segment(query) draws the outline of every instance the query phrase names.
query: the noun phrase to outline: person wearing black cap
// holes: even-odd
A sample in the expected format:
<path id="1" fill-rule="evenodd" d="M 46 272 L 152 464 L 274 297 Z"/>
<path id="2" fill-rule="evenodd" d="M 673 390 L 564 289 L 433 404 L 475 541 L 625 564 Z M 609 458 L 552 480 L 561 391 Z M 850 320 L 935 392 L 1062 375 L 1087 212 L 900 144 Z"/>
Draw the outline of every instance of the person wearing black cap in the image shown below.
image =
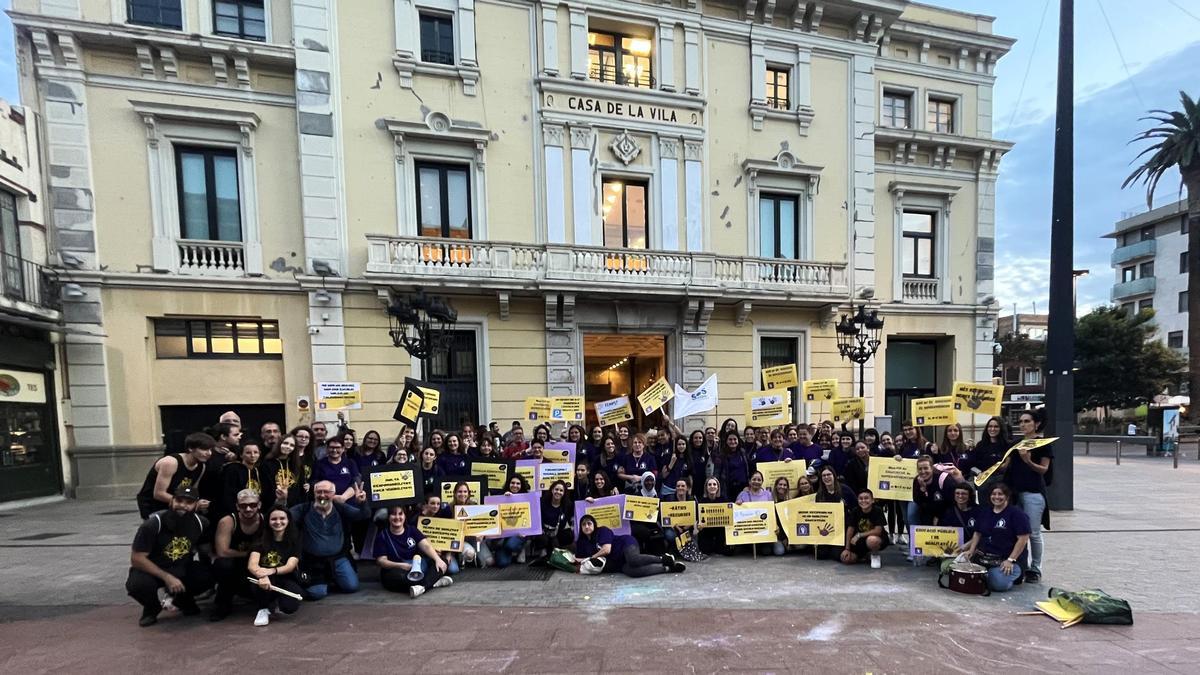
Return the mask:
<path id="1" fill-rule="evenodd" d="M 129 573 L 126 583 L 126 592 L 144 608 L 138 624 L 143 627 L 154 625 L 168 598 L 187 616 L 199 613 L 194 597 L 212 586 L 212 577 L 206 565 L 195 559 L 196 546 L 208 527 L 208 520 L 195 513 L 199 501 L 197 487 L 189 485 L 176 490 L 170 502 L 170 508 L 152 513 L 138 529 L 132 544 Z M 165 588 L 166 598 L 160 599 L 159 588 Z"/>

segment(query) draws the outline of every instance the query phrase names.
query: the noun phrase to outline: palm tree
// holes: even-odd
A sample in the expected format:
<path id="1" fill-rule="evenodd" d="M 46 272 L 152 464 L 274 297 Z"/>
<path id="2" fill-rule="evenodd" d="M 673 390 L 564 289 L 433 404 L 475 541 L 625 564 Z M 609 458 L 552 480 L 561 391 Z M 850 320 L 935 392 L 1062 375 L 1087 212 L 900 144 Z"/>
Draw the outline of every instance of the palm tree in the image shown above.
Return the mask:
<path id="1" fill-rule="evenodd" d="M 1200 397 L 1200 105 L 1185 93 L 1180 91 L 1182 111 L 1151 110 L 1149 115 L 1140 119 L 1156 122 L 1157 126 L 1148 129 L 1135 136 L 1132 142 L 1150 140 L 1155 142 L 1137 155 L 1138 159 L 1150 154 L 1123 182 L 1122 188 L 1139 181 L 1147 186 L 1147 206 L 1152 208 L 1154 192 L 1159 181 L 1169 169 L 1177 168 L 1187 192 L 1188 253 L 1187 258 L 1188 280 L 1188 335 L 1189 393 L 1192 398 Z M 1200 412 L 1200 402 L 1194 401 L 1188 408 L 1188 419 L 1195 422 Z"/>

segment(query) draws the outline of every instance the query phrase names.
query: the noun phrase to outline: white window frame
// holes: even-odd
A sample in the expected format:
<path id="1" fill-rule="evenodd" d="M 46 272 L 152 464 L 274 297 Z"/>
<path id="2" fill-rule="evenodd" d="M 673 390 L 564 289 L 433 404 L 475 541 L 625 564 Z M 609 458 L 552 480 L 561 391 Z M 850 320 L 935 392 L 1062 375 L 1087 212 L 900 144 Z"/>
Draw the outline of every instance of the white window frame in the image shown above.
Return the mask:
<path id="1" fill-rule="evenodd" d="M 397 233 L 401 236 L 419 236 L 419 216 L 417 208 L 416 160 L 447 164 L 462 164 L 469 167 L 472 222 L 472 239 L 462 241 L 486 241 L 488 237 L 486 162 L 486 151 L 491 132 L 485 129 L 455 126 L 445 114 L 435 112 L 428 114 L 424 123 L 393 120 L 385 120 L 388 131 L 392 133 L 395 151 L 395 185 L 397 204 Z"/>
<path id="2" fill-rule="evenodd" d="M 796 216 L 799 220 L 798 261 L 811 260 L 814 253 L 814 224 L 815 197 L 819 192 L 820 177 L 823 167 L 803 164 L 789 151 L 782 151 L 772 160 L 743 160 L 742 167 L 746 185 L 748 224 L 747 253 L 749 257 L 759 258 L 761 247 L 760 235 L 761 223 L 759 207 L 760 193 L 767 192 L 797 197 L 799 209 Z"/>
<path id="3" fill-rule="evenodd" d="M 923 101 L 923 97 L 919 96 L 920 92 L 918 88 L 881 82 L 879 86 L 879 103 L 877 109 L 877 125 L 884 128 L 906 130 L 924 129 L 924 108 L 921 112 L 923 118 L 919 121 L 914 117 L 916 113 L 915 108 L 919 101 Z M 900 95 L 908 97 L 909 125 L 905 127 L 896 127 L 882 124 L 885 95 Z"/>
<path id="4" fill-rule="evenodd" d="M 936 131 L 934 127 L 929 125 L 928 114 L 928 106 L 930 101 L 938 101 L 952 104 L 952 117 L 951 121 L 952 131 L 947 135 L 965 136 L 962 126 L 962 95 L 938 90 L 925 90 L 923 99 L 921 128 L 932 133 L 946 133 Z"/>
<path id="5" fill-rule="evenodd" d="M 155 102 L 130 101 L 145 126 L 153 229 L 152 262 L 155 270 L 179 273 L 178 241 L 182 239 L 180 230 L 178 189 L 175 155 L 177 145 L 232 149 L 237 151 L 244 268 L 245 275 L 256 276 L 263 274 L 263 266 L 254 145 L 259 118 L 254 112 L 199 107 Z"/>
<path id="6" fill-rule="evenodd" d="M 905 210 L 934 211 L 937 215 L 934 220 L 935 254 L 933 278 L 938 282 L 938 299 L 943 303 L 951 302 L 951 285 L 948 280 L 950 271 L 950 241 L 952 205 L 959 186 L 931 184 L 903 181 L 893 181 L 888 185 L 893 197 L 893 275 L 894 301 L 903 302 L 903 216 Z"/>
<path id="7" fill-rule="evenodd" d="M 480 75 L 476 42 L 475 0 L 394 0 L 394 11 L 396 43 L 393 64 L 397 71 L 403 88 L 412 89 L 414 74 L 460 79 L 464 95 L 475 96 Z M 420 24 L 419 15 L 422 11 L 452 16 L 453 21 L 455 65 L 447 65 L 422 62 L 420 58 Z"/>
<path id="8" fill-rule="evenodd" d="M 198 0 L 199 18 L 201 33 L 204 35 L 254 44 L 271 44 L 273 40 L 272 19 L 272 0 L 263 0 L 265 19 L 265 38 L 263 42 L 225 35 L 219 35 L 215 33 L 214 13 L 215 9 L 215 0 Z"/>
<path id="9" fill-rule="evenodd" d="M 797 126 L 799 135 L 806 136 L 815 116 L 812 101 L 811 49 L 792 44 L 781 44 L 771 43 L 759 38 L 751 37 L 751 97 L 749 108 L 753 130 L 759 131 L 763 129 L 765 118 L 794 122 Z M 768 67 L 788 69 L 789 110 L 781 110 L 770 107 L 766 99 L 766 76 Z"/>
<path id="10" fill-rule="evenodd" d="M 1024 386 L 1040 386 L 1042 383 L 1040 369 L 1027 367 L 1023 369 L 1022 379 L 1021 384 Z"/>

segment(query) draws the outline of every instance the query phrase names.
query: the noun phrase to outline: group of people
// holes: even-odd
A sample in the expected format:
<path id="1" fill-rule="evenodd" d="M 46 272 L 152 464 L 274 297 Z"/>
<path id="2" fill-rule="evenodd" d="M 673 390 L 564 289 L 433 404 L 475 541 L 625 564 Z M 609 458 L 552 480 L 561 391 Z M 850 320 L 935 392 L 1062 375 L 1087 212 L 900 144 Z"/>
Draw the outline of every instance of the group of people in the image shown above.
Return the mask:
<path id="1" fill-rule="evenodd" d="M 429 432 L 425 442 L 411 429 L 403 429 L 387 447 L 374 429 L 359 436 L 341 421 L 333 431 L 320 422 L 283 433 L 278 423 L 262 424 L 255 439 L 247 436 L 236 413 L 229 412 L 208 432 L 187 435 L 183 452 L 162 457 L 150 469 L 136 501 L 144 521 L 134 539 L 126 591 L 144 607 L 140 625 L 153 625 L 164 608 L 197 614 L 196 596 L 215 588 L 211 620 L 228 617 L 236 596 L 248 597 L 258 609 L 254 625 L 268 625 L 271 615 L 297 611 L 300 599 L 319 600 L 333 590 L 349 594 L 359 590 L 358 562 L 375 561 L 383 588 L 416 596 L 448 585 L 464 567 L 546 563 L 557 549 L 569 549 L 583 571 L 620 572 L 632 577 L 684 572 L 686 563 L 750 550 L 727 543 L 724 528 L 631 522 L 629 534 L 618 534 L 587 515 L 575 523 L 575 503 L 626 494 L 702 504 L 786 501 L 797 494 L 845 506 L 846 535 L 843 547 L 819 546 L 814 554 L 851 564 L 863 562 L 893 544 L 906 544 L 908 525 L 945 525 L 964 529 L 963 554 L 988 568 L 988 583 L 995 592 L 1041 579 L 1046 487 L 1053 457 L 1050 445 L 1012 453 L 978 497 L 972 478 L 1002 461 L 1013 444 L 1003 419 L 990 418 L 978 443 L 968 441 L 959 425 L 946 426 L 939 443 L 927 441 L 920 428 L 904 422 L 900 436 L 867 428 L 860 438 L 829 423 L 743 428 L 731 417 L 720 426 L 685 433 L 666 418 L 658 429 L 640 434 L 621 424 L 613 428 L 567 426 L 556 438 L 550 425 L 537 425 L 528 438 L 520 421 L 503 434 L 495 423 Z M 472 462 L 540 458 L 552 440 L 574 444 L 576 461 L 573 487 L 557 480 L 541 493 L 541 535 L 466 539 L 461 553 L 437 552 L 416 525 L 421 517 L 453 517 L 455 506 L 484 503 L 468 481 Z M 377 510 L 368 505 L 363 479 L 373 468 L 391 464 L 421 466 L 424 499 L 421 504 Z M 877 501 L 868 483 L 869 463 L 917 459 L 912 502 Z M 796 487 L 784 476 L 765 486 L 759 463 L 805 462 Z M 1020 433 L 1026 440 L 1041 436 L 1042 411 L 1029 409 L 1019 416 Z M 514 472 L 503 486 L 488 486 L 489 494 L 518 494 L 535 488 Z M 775 543 L 755 550 L 779 556 L 795 551 L 781 527 Z M 441 484 L 453 481 L 452 496 L 443 504 Z"/>

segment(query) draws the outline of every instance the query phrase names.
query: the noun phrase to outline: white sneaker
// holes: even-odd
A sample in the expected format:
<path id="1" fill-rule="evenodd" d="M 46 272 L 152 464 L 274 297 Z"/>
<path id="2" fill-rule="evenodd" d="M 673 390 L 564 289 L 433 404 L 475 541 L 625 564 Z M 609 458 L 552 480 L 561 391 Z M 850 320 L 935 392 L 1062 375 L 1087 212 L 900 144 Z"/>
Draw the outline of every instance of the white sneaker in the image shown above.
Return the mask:
<path id="1" fill-rule="evenodd" d="M 448 576 L 443 576 L 436 581 L 433 585 L 433 588 L 440 588 L 449 586 L 453 584 L 453 579 Z"/>
<path id="2" fill-rule="evenodd" d="M 174 604 L 173 597 L 164 586 L 157 589 L 157 596 L 163 611 L 168 612 L 172 612 L 177 611 L 177 607 Z"/>
<path id="3" fill-rule="evenodd" d="M 270 610 L 265 608 L 259 610 L 254 621 L 254 626 L 259 627 L 267 626 L 270 621 Z"/>
<path id="4" fill-rule="evenodd" d="M 517 564 L 522 564 L 526 563 L 526 555 L 525 548 L 522 548 L 519 553 L 516 560 Z"/>
<path id="5" fill-rule="evenodd" d="M 415 599 L 424 593 L 426 589 L 423 586 L 418 585 L 410 587 L 410 596 Z"/>

